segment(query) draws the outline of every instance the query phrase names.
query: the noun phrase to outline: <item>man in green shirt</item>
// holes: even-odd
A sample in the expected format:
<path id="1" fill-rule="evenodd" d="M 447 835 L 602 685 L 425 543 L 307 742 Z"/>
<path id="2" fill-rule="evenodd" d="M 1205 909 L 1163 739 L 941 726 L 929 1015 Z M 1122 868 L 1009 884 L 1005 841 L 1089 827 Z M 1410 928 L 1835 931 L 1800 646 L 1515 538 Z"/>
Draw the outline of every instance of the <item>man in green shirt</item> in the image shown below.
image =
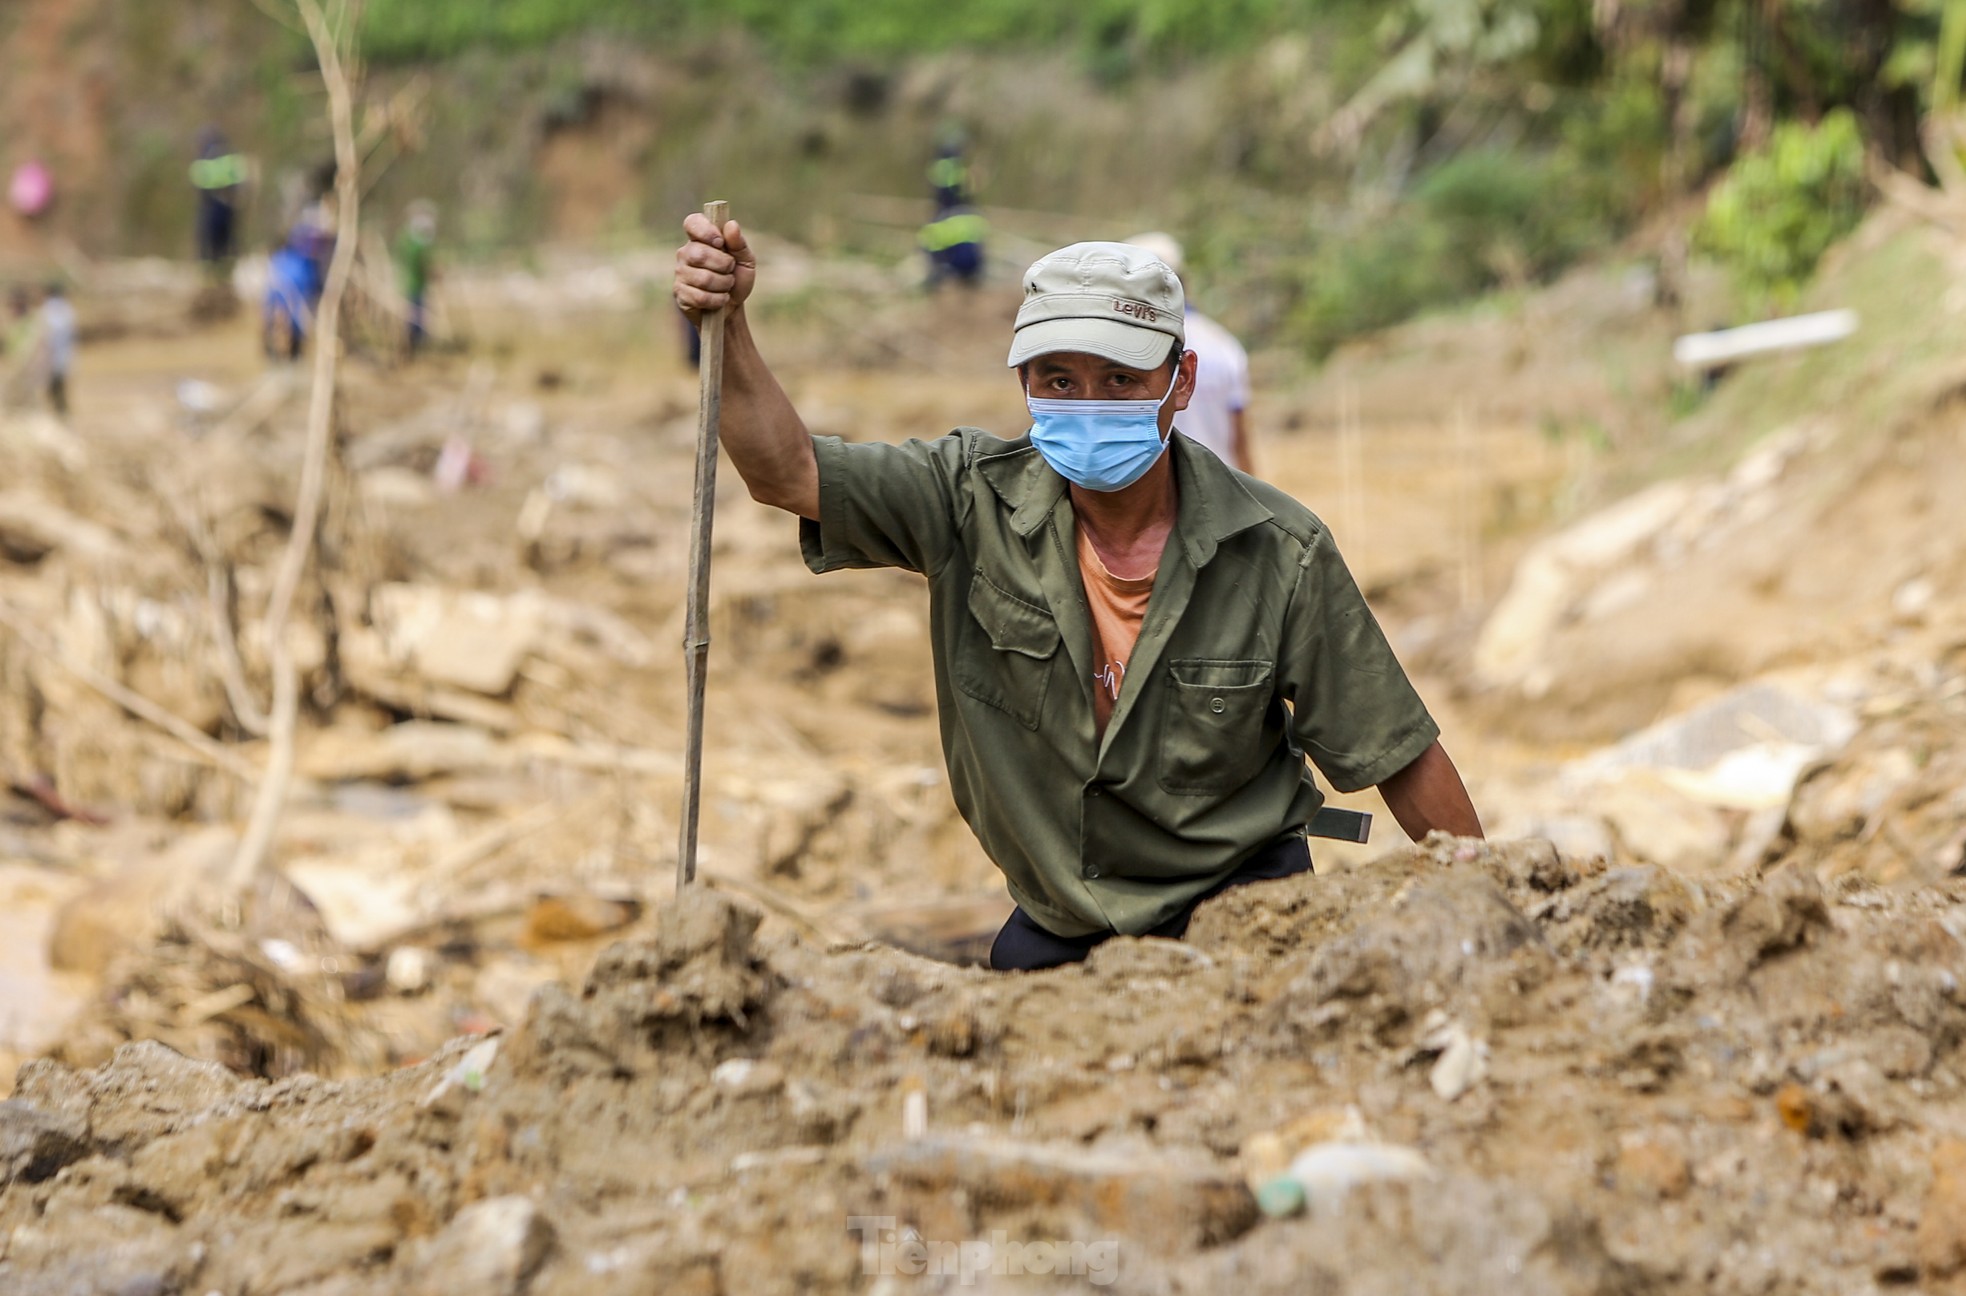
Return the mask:
<path id="1" fill-rule="evenodd" d="M 1009 356 L 1033 412 L 1030 433 L 1010 442 L 969 427 L 928 443 L 856 444 L 810 435 L 758 351 L 743 311 L 758 268 L 739 226 L 691 215 L 677 259 L 673 296 L 687 315 L 727 307 L 722 442 L 754 498 L 800 516 L 802 553 L 813 570 L 897 565 L 926 575 L 941 734 L 956 804 L 1005 878 L 1017 907 L 991 951 L 995 968 L 1034 968 L 1074 961 L 1112 934 L 1182 936 L 1195 906 L 1226 887 L 1310 868 L 1305 833 L 1332 822 L 1305 756 L 1341 791 L 1377 785 L 1404 830 L 1417 840 L 1433 829 L 1479 837 L 1480 821 L 1427 713 L 1319 520 L 1289 496 L 1224 464 L 1173 429 L 1194 388 L 1195 356 L 1184 348 L 1180 280 L 1149 252 L 1122 244 L 1076 243 L 1031 266 Z"/>
<path id="2" fill-rule="evenodd" d="M 409 357 L 414 357 L 427 336 L 426 300 L 433 272 L 436 206 L 425 199 L 410 204 L 406 225 L 394 249 L 400 284 L 408 309 L 406 352 Z"/>

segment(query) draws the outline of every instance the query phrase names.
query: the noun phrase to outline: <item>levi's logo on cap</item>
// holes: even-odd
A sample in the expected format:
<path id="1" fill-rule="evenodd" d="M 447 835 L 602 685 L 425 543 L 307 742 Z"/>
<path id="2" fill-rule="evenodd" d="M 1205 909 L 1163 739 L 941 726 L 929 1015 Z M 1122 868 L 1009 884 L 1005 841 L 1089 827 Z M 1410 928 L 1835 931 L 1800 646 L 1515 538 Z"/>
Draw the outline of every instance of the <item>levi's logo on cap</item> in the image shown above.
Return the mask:
<path id="1" fill-rule="evenodd" d="M 1114 300 L 1113 309 L 1120 313 L 1132 316 L 1149 323 L 1158 321 L 1158 312 L 1154 307 L 1138 302 L 1123 300 Z"/>

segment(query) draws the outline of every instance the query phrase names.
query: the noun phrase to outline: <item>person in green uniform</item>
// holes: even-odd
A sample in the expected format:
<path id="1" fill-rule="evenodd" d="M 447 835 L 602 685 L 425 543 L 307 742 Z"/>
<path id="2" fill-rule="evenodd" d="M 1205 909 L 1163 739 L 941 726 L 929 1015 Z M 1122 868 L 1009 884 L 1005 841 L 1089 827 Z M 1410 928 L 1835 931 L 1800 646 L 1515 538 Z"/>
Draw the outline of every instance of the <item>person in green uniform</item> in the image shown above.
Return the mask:
<path id="1" fill-rule="evenodd" d="M 196 225 L 197 254 L 210 282 L 221 283 L 229 280 L 236 251 L 237 211 L 248 176 L 247 159 L 230 148 L 221 132 L 214 126 L 206 126 L 199 135 L 197 158 L 190 164 L 189 177 L 199 197 Z"/>
<path id="2" fill-rule="evenodd" d="M 956 805 L 1004 876 L 1017 907 L 992 947 L 992 967 L 1023 970 L 1074 961 L 1114 934 L 1181 936 L 1196 905 L 1227 887 L 1310 869 L 1306 832 L 1354 836 L 1344 815 L 1325 808 L 1311 765 L 1341 792 L 1377 786 L 1406 834 L 1482 835 L 1479 819 L 1433 720 L 1393 653 L 1322 522 L 1290 496 L 1225 464 L 1176 430 L 1195 383 L 1179 278 L 1149 251 L 1120 243 L 1078 243 L 1044 256 L 1027 271 L 1009 354 L 1032 414 L 1028 433 L 1008 441 L 974 428 L 894 446 L 810 435 L 757 349 L 744 311 L 759 267 L 739 225 L 688 217 L 672 290 L 686 315 L 728 307 L 721 440 L 753 497 L 799 516 L 803 557 L 814 572 L 895 565 L 928 578 L 933 665 L 943 746 Z"/>
<path id="3" fill-rule="evenodd" d="M 413 357 L 427 337 L 427 294 L 433 274 L 434 244 L 436 233 L 436 208 L 429 201 L 420 200 L 410 205 L 405 227 L 396 244 L 395 252 L 400 286 L 408 307 L 407 336 L 407 354 Z"/>
<path id="4" fill-rule="evenodd" d="M 985 265 L 984 242 L 988 229 L 986 219 L 971 207 L 958 207 L 943 210 L 919 232 L 918 241 L 928 259 L 927 289 L 933 291 L 950 280 L 971 288 L 981 285 Z"/>

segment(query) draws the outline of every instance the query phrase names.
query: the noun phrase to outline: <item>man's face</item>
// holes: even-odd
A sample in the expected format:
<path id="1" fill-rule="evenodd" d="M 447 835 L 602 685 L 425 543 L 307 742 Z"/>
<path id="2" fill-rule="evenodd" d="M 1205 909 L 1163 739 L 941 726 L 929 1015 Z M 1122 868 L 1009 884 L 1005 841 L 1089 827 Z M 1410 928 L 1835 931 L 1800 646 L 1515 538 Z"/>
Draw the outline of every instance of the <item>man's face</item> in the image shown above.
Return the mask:
<path id="1" fill-rule="evenodd" d="M 1163 438 L 1171 431 L 1175 412 L 1186 408 L 1193 393 L 1196 357 L 1192 351 L 1183 351 L 1178 362 L 1168 362 L 1148 371 L 1086 353 L 1062 352 L 1040 355 L 1021 368 L 1028 396 L 1039 399 L 1094 400 L 1161 400 L 1168 392 L 1170 379 L 1174 385 L 1173 397 L 1160 408 L 1159 423 Z"/>

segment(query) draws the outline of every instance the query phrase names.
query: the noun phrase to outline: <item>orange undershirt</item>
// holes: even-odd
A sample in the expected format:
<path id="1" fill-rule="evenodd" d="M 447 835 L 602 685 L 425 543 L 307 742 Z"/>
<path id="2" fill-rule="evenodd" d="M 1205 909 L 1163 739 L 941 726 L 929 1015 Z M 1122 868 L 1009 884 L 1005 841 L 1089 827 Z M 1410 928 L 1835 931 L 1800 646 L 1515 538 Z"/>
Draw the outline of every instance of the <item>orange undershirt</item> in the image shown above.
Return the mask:
<path id="1" fill-rule="evenodd" d="M 1107 571 L 1082 527 L 1077 532 L 1077 549 L 1082 581 L 1091 614 L 1094 673 L 1093 688 L 1097 731 L 1102 737 L 1123 688 L 1126 666 L 1140 633 L 1155 578 L 1121 579 Z"/>

